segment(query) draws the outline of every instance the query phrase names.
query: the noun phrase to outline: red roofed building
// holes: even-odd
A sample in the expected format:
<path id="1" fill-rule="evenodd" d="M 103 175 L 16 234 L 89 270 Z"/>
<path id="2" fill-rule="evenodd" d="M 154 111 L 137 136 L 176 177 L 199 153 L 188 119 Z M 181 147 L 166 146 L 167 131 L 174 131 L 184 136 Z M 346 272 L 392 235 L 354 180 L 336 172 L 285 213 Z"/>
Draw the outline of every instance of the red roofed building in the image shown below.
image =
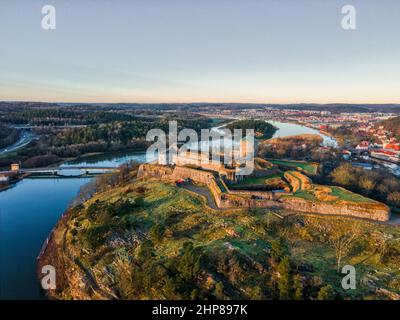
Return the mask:
<path id="1" fill-rule="evenodd" d="M 368 150 L 370 146 L 370 143 L 367 141 L 362 141 L 358 146 L 357 144 L 356 149 L 359 150 Z"/>
<path id="2" fill-rule="evenodd" d="M 400 157 L 398 152 L 391 151 L 383 149 L 379 149 L 377 150 L 371 151 L 370 156 L 371 154 L 371 157 L 388 161 L 398 163 L 400 162 Z"/>
<path id="3" fill-rule="evenodd" d="M 389 149 L 390 151 L 399 152 L 400 152 L 400 145 L 398 144 L 396 144 L 390 143 L 386 145 L 385 148 L 385 149 Z"/>

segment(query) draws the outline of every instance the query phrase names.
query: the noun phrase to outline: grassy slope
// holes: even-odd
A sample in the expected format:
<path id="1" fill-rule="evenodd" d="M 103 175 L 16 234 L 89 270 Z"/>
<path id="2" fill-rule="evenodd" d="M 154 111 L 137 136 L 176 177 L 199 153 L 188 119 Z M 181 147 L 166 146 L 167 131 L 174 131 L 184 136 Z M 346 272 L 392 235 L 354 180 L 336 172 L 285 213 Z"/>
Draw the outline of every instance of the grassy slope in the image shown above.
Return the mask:
<path id="1" fill-rule="evenodd" d="M 268 161 L 274 164 L 278 165 L 282 165 L 295 168 L 299 168 L 303 170 L 308 173 L 312 174 L 316 174 L 317 173 L 318 165 L 312 163 L 300 161 L 294 161 L 276 160 L 272 160 L 268 159 Z"/>
<path id="2" fill-rule="evenodd" d="M 263 210 L 256 210 L 237 212 L 216 212 L 204 206 L 203 199 L 175 186 L 154 182 L 137 181 L 97 195 L 85 204 L 86 209 L 78 208 L 66 223 L 67 229 L 65 245 L 60 243 L 58 247 L 65 247 L 72 256 L 90 271 L 99 285 L 121 298 L 137 299 L 190 298 L 187 288 L 202 292 L 200 298 L 253 298 L 256 286 L 261 288 L 262 298 L 277 298 L 276 285 L 273 285 L 276 266 L 270 261 L 269 250 L 271 242 L 282 237 L 290 249 L 290 257 L 294 270 L 303 265 L 308 265 L 308 271 L 302 271 L 309 298 L 315 297 L 319 288 L 329 282 L 342 298 L 367 298 L 372 284 L 360 284 L 351 294 L 340 289 L 340 275 L 336 272 L 333 246 L 326 239 L 326 229 L 320 227 L 327 223 L 335 228 L 347 228 L 352 222 L 343 218 L 298 217 L 283 221 Z M 398 229 L 375 225 L 360 221 L 363 232 L 358 248 L 342 263 L 359 263 L 360 277 L 373 279 L 374 284 L 399 292 L 400 288 L 398 262 L 380 262 L 375 252 L 375 243 L 369 243 L 368 236 L 370 232 L 378 233 L 385 237 L 399 238 Z M 179 263 L 184 243 L 190 239 L 201 252 L 202 260 L 200 273 L 193 279 L 174 289 L 162 283 L 167 278 L 178 283 L 179 273 L 175 268 Z M 149 286 L 137 285 L 132 279 L 132 273 L 144 240 L 153 238 L 148 231 L 157 223 L 166 227 L 163 237 L 154 240 L 154 256 L 143 274 L 151 277 Z M 144 197 L 144 204 L 125 213 L 112 216 L 105 214 L 101 208 L 109 204 L 124 200 L 133 200 L 139 197 Z M 71 280 L 79 268 L 70 265 L 69 285 L 56 296 L 66 298 L 77 297 L 73 287 L 77 285 Z M 97 201 L 99 209 L 89 216 L 87 208 Z M 94 229 L 97 233 L 96 245 L 87 237 Z M 223 283 L 223 293 L 216 294 L 215 286 L 217 282 Z M 158 278 L 161 271 L 152 271 L 155 265 L 168 273 Z M 386 276 L 375 279 L 376 273 L 384 272 Z M 93 293 L 87 293 L 87 297 L 96 298 Z M 58 234 L 64 233 L 64 229 L 58 230 Z"/>

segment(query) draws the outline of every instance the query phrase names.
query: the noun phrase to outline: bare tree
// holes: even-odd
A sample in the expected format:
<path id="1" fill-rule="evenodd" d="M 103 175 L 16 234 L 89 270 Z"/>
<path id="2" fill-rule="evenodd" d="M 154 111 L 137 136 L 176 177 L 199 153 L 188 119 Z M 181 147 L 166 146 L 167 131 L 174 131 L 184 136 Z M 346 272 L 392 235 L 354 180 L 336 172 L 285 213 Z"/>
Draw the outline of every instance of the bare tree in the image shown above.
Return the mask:
<path id="1" fill-rule="evenodd" d="M 311 223 L 316 229 L 319 233 L 321 237 L 331 245 L 335 252 L 336 264 L 339 272 L 342 260 L 350 254 L 356 240 L 360 237 L 362 233 L 362 229 L 359 221 L 334 221 L 336 220 L 329 221 L 326 219 L 322 220 L 316 219 L 308 219 L 308 223 Z"/>
<path id="2" fill-rule="evenodd" d="M 337 265 L 337 270 L 340 271 L 341 262 L 344 257 L 348 256 L 352 249 L 355 241 L 357 240 L 361 233 L 361 229 L 358 222 L 351 223 L 350 228 L 333 228 L 329 236 L 329 242 L 335 250 L 335 254 Z"/>

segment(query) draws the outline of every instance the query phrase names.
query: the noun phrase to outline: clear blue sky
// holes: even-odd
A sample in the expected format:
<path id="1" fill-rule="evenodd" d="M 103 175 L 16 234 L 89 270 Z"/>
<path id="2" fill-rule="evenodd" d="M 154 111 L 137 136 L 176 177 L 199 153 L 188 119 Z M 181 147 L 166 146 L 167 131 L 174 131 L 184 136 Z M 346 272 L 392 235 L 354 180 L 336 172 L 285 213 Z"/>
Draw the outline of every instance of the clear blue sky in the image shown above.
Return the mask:
<path id="1" fill-rule="evenodd" d="M 140 0 L 62 0 L 58 1 L 16 0 L 0 0 L 0 100 L 19 100 L 83 102 L 245 102 L 286 103 L 299 102 L 400 103 L 400 1 L 396 0 L 268 0 Z M 44 32 L 41 27 L 41 7 L 46 4 L 53 4 L 57 11 L 57 30 Z M 341 28 L 341 6 L 351 4 L 357 8 L 357 30 L 346 31 Z"/>

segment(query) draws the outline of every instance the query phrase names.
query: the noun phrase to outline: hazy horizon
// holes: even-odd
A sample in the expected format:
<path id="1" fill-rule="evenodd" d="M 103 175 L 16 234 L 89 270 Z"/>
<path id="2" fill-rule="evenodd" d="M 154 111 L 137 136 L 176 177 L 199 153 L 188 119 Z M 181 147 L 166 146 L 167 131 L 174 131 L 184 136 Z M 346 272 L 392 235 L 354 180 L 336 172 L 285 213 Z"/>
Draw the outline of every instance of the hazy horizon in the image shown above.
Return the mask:
<path id="1" fill-rule="evenodd" d="M 226 102 L 216 101 L 191 101 L 183 102 L 175 101 L 169 102 L 161 101 L 157 102 L 137 101 L 126 101 L 106 102 L 98 101 L 94 102 L 82 101 L 53 101 L 31 100 L 0 100 L 0 102 L 19 103 L 30 103 L 63 104 L 145 104 L 143 105 L 162 104 L 174 105 L 183 104 L 229 104 L 260 105 L 319 105 L 323 106 L 336 105 L 362 105 L 366 106 L 371 105 L 395 105 L 400 107 L 400 103 L 393 102 L 395 103 L 388 102 L 382 103 L 377 102 L 375 103 L 355 103 L 333 102 L 326 103 L 310 102 L 273 103 L 265 102 L 244 102 L 230 101 Z"/>

